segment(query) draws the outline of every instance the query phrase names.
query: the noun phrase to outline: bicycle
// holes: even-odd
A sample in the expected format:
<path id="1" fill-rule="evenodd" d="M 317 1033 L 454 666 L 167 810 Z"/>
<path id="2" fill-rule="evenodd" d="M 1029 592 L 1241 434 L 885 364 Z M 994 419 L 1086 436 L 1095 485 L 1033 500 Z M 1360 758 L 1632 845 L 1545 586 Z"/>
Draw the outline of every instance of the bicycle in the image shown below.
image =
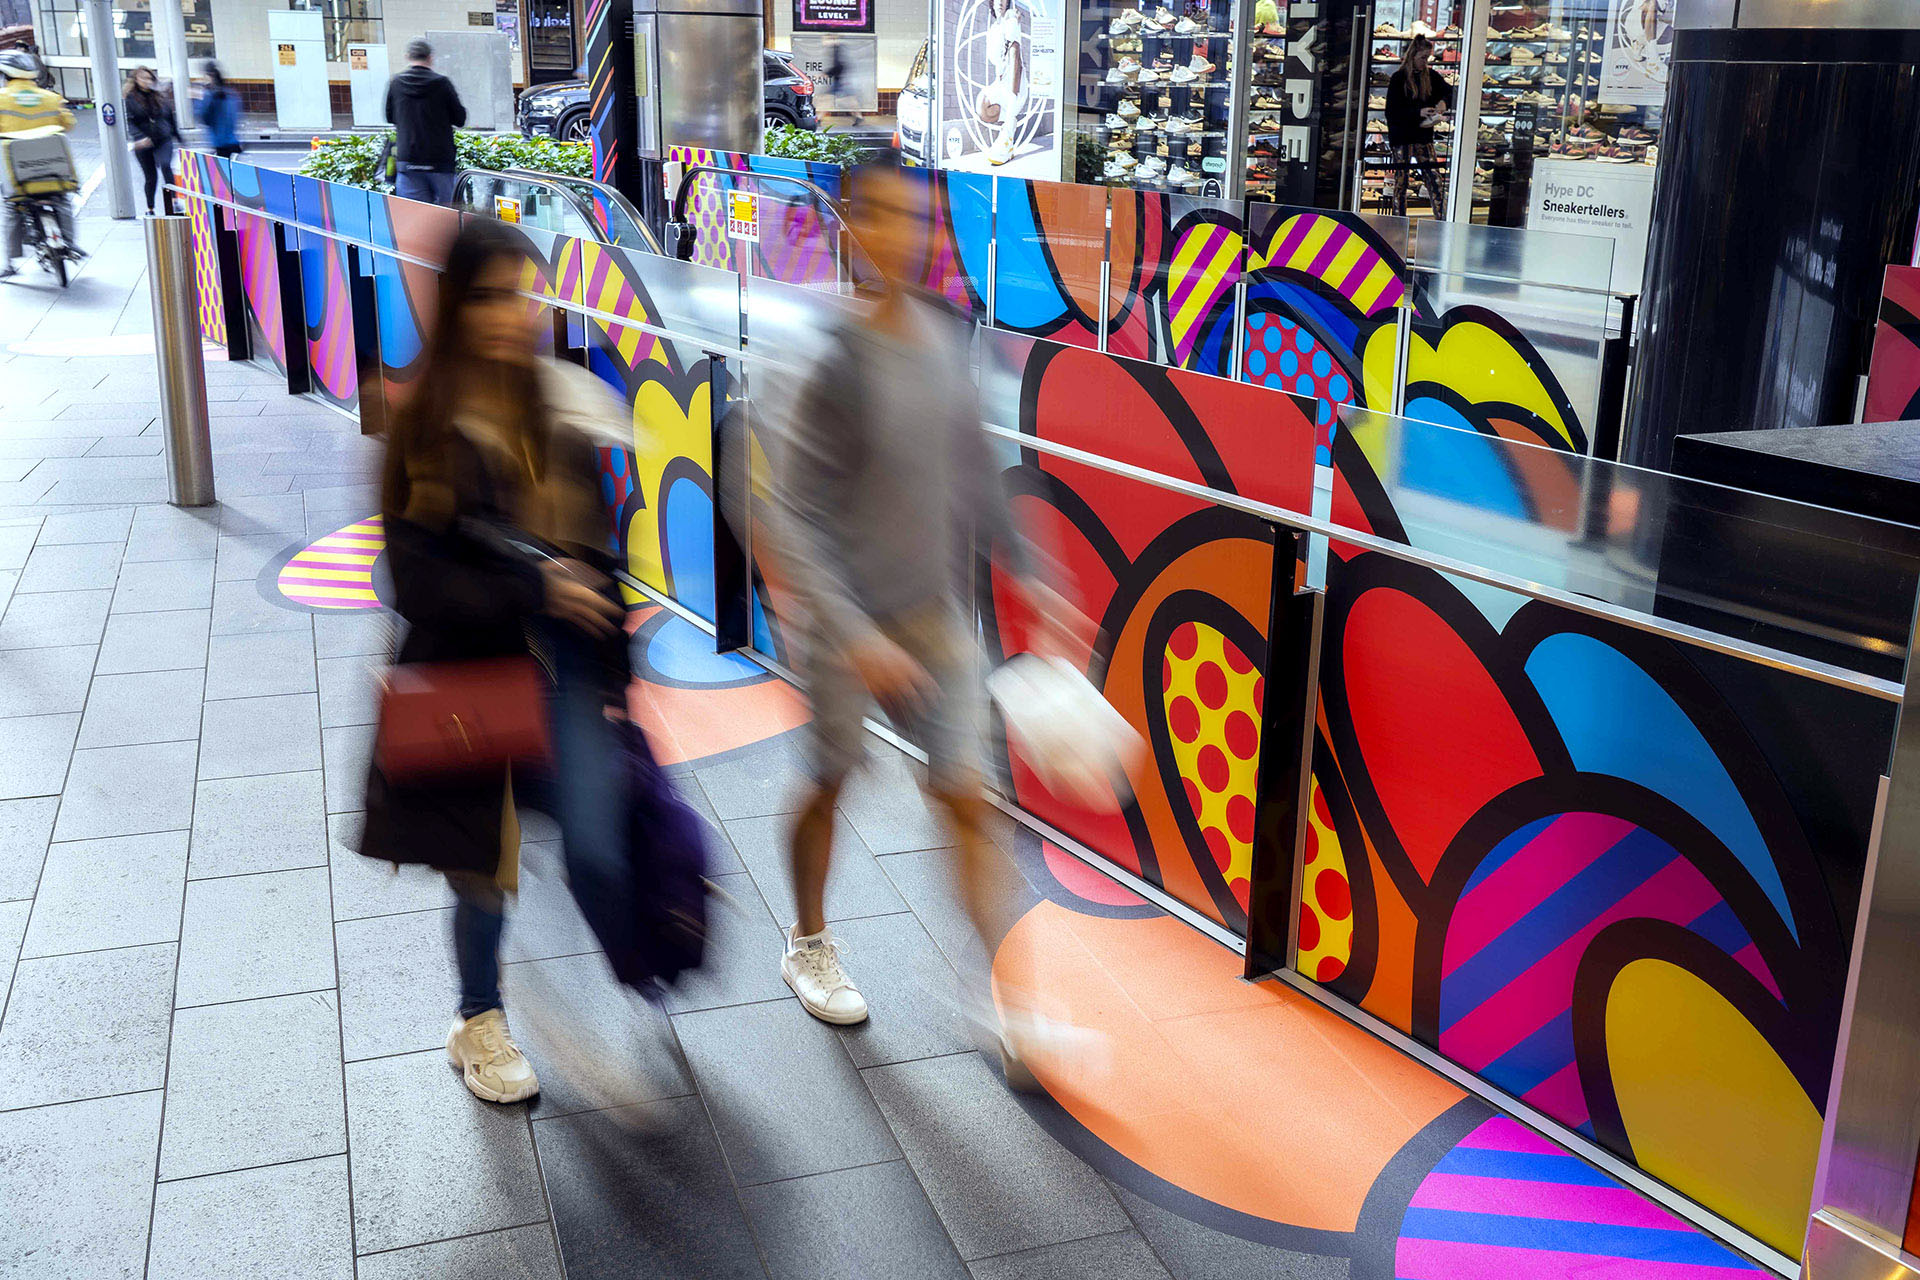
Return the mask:
<path id="1" fill-rule="evenodd" d="M 64 134 L 52 130 L 0 140 L 0 189 L 19 228 L 23 247 L 31 247 L 39 264 L 56 278 L 61 288 L 68 287 L 68 263 L 82 257 L 77 245 L 70 243 L 62 227 L 66 216 L 63 203 L 78 184 Z"/>
<path id="2" fill-rule="evenodd" d="M 21 196 L 8 201 L 22 231 L 23 247 L 30 248 L 40 266 L 54 276 L 63 290 L 69 285 L 68 263 L 77 258 L 77 246 L 69 245 L 61 229 L 57 197 L 35 196 Z"/>

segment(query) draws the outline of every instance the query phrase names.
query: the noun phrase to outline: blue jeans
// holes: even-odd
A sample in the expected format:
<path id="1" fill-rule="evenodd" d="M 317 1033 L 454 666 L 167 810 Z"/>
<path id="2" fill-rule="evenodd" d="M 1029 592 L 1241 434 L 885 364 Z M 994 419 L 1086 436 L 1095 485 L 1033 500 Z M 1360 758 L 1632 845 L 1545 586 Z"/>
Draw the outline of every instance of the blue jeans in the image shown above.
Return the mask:
<path id="1" fill-rule="evenodd" d="M 605 716 L 605 693 L 610 683 L 591 641 L 571 626 L 542 617 L 531 624 L 553 663 L 555 683 L 548 696 L 554 765 L 546 776 L 515 777 L 516 802 L 551 815 L 560 825 L 563 857 L 572 893 L 591 923 L 601 911 L 616 911 L 631 900 L 631 868 L 626 849 L 628 785 L 618 727 Z M 458 899 L 451 927 L 461 986 L 460 1016 L 467 1019 L 500 1005 L 498 948 L 505 927 L 503 897 L 491 878 L 469 874 L 447 876 Z"/>
<path id="2" fill-rule="evenodd" d="M 445 206 L 451 203 L 457 174 L 450 172 L 409 170 L 402 168 L 396 174 L 396 194 L 403 198 Z"/>

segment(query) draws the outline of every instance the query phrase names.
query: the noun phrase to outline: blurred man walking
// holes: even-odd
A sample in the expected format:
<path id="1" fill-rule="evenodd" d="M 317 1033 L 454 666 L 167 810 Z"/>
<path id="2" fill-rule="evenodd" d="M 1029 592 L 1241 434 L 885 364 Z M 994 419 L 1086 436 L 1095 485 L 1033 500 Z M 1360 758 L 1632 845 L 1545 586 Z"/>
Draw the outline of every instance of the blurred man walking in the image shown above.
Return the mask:
<path id="1" fill-rule="evenodd" d="M 433 50 L 427 41 L 416 37 L 407 45 L 408 68 L 390 80 L 385 105 L 386 120 L 395 125 L 396 193 L 404 198 L 445 205 L 451 201 L 457 168 L 454 130 L 464 124 L 468 115 L 451 81 L 432 69 Z"/>

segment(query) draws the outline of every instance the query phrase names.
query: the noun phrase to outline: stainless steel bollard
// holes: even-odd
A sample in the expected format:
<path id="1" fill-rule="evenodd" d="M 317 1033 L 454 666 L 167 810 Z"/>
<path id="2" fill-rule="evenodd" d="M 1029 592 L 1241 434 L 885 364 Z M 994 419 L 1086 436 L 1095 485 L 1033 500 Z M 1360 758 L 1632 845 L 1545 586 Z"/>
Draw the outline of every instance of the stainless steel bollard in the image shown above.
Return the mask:
<path id="1" fill-rule="evenodd" d="M 198 290 L 193 268 L 190 219 L 184 216 L 151 217 L 145 224 L 145 231 L 170 503 L 181 506 L 203 506 L 215 502 L 212 454 L 202 343 L 198 320 Z"/>

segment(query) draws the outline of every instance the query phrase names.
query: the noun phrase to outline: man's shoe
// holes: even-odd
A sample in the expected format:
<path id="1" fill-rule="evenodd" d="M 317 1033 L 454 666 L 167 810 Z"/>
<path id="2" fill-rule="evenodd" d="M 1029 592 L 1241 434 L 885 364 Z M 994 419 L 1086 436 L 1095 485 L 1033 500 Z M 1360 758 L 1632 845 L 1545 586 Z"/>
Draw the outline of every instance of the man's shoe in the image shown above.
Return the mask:
<path id="1" fill-rule="evenodd" d="M 9 279 L 19 275 L 19 268 L 10 260 L 0 264 L 0 279 Z"/>
<path id="2" fill-rule="evenodd" d="M 508 1028 L 503 1010 L 495 1007 L 469 1019 L 456 1019 L 447 1039 L 447 1050 L 450 1060 L 461 1069 L 466 1086 L 478 1097 L 495 1103 L 510 1103 L 522 1101 L 539 1093 L 539 1084 L 531 1065 L 516 1045 Z"/>
<path id="3" fill-rule="evenodd" d="M 788 930 L 787 947 L 781 962 L 782 977 L 810 1014 L 823 1021 L 835 1025 L 853 1025 L 868 1019 L 868 1007 L 864 998 L 845 971 L 840 958 L 844 946 L 824 927 L 818 934 L 796 937 Z"/>

